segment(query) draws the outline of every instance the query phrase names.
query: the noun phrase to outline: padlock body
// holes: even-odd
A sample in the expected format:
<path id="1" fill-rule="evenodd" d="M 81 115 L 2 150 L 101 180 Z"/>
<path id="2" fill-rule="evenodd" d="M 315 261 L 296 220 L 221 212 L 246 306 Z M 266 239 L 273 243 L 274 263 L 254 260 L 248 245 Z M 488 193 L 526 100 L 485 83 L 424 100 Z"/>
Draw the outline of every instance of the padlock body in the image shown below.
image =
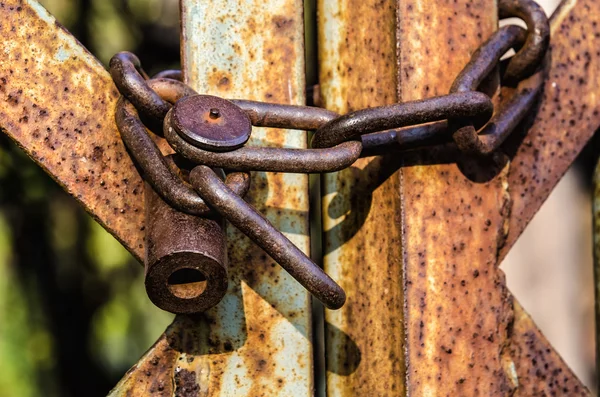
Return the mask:
<path id="1" fill-rule="evenodd" d="M 169 312 L 185 314 L 202 312 L 217 304 L 225 294 L 228 285 L 226 244 L 223 221 L 218 215 L 211 217 L 199 217 L 181 212 L 171 207 L 146 182 L 145 189 L 145 248 L 145 284 L 147 293 L 151 301 L 160 308 Z"/>

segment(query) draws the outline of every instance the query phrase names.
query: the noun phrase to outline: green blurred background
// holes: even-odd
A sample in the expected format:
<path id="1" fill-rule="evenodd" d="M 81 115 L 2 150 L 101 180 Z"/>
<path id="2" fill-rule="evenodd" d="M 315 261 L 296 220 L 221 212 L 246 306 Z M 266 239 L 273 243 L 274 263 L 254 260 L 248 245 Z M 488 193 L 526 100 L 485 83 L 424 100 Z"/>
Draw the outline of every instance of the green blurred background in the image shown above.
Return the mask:
<path id="1" fill-rule="evenodd" d="M 172 315 L 153 306 L 146 297 L 143 282 L 143 269 L 121 245 L 94 221 L 38 167 L 4 135 L 0 134 L 0 263 L 0 397 L 57 396 L 104 396 L 157 338 L 172 319 Z M 149 73 L 179 65 L 178 0 L 40 0 L 42 4 L 95 55 L 106 65 L 113 54 L 124 49 L 136 52 Z"/>

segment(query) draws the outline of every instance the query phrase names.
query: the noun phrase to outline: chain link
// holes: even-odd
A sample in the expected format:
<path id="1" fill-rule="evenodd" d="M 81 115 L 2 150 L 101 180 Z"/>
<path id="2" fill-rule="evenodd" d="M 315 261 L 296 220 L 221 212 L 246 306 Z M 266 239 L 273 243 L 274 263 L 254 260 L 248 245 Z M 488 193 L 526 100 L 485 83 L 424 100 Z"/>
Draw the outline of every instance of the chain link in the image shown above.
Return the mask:
<path id="1" fill-rule="evenodd" d="M 285 105 L 243 100 L 228 100 L 199 94 L 182 82 L 182 73 L 176 70 L 164 71 L 149 79 L 135 55 L 125 52 L 115 55 L 110 61 L 110 73 L 123 97 L 117 103 L 116 121 L 123 140 L 147 182 L 173 208 L 184 213 L 206 217 L 216 211 L 258 244 L 327 307 L 334 309 L 341 307 L 345 300 L 345 291 L 243 199 L 249 188 L 251 171 L 298 173 L 320 173 L 340 171 L 352 165 L 358 158 L 431 146 L 454 144 L 462 153 L 485 157 L 496 151 L 532 108 L 543 86 L 545 75 L 544 66 L 549 43 L 549 28 L 547 19 L 541 8 L 532 0 L 499 0 L 499 17 L 518 17 L 525 21 L 527 30 L 515 25 L 501 27 L 473 54 L 469 62 L 455 80 L 448 94 L 426 99 L 364 109 L 342 115 L 317 107 Z M 310 149 L 296 149 L 246 146 L 252 126 L 315 131 Z M 498 66 L 502 83 L 508 87 L 509 95 L 496 108 L 487 94 L 478 91 Z M 145 128 L 165 139 L 176 154 L 165 157 Z M 505 61 L 500 58 L 512 48 L 517 52 Z M 225 180 L 218 176 L 219 169 L 228 170 Z"/>

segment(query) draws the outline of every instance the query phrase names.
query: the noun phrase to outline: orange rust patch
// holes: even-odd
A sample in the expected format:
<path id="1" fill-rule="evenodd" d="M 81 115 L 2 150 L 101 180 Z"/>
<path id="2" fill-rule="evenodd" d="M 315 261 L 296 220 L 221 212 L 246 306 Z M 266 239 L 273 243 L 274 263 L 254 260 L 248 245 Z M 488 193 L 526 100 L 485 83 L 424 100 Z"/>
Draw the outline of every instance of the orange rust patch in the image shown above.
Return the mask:
<path id="1" fill-rule="evenodd" d="M 230 72 L 213 69 L 213 71 L 209 74 L 208 81 L 211 86 L 216 86 L 221 91 L 227 92 L 231 89 L 232 81 L 232 77 Z"/>

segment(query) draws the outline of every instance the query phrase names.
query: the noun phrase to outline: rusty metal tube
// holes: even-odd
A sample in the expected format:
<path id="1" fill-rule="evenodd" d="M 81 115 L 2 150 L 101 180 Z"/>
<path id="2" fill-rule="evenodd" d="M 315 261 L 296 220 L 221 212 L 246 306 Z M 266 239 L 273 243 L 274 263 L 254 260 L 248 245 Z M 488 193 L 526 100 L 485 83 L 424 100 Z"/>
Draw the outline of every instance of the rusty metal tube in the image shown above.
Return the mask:
<path id="1" fill-rule="evenodd" d="M 209 167 L 199 165 L 190 172 L 190 182 L 204 200 L 237 228 L 247 235 L 301 284 L 327 307 L 331 309 L 339 309 L 345 303 L 346 295 L 342 288 L 277 229 L 264 217 L 228 188 Z"/>
<path id="2" fill-rule="evenodd" d="M 227 276 L 227 266 L 226 243 L 222 219 L 218 214 L 208 219 L 183 213 L 171 207 L 146 182 L 145 187 L 146 244 L 145 263 L 145 284 L 148 297 L 158 307 L 169 312 L 186 314 L 202 312 L 217 304 L 226 292 L 228 283 Z"/>

